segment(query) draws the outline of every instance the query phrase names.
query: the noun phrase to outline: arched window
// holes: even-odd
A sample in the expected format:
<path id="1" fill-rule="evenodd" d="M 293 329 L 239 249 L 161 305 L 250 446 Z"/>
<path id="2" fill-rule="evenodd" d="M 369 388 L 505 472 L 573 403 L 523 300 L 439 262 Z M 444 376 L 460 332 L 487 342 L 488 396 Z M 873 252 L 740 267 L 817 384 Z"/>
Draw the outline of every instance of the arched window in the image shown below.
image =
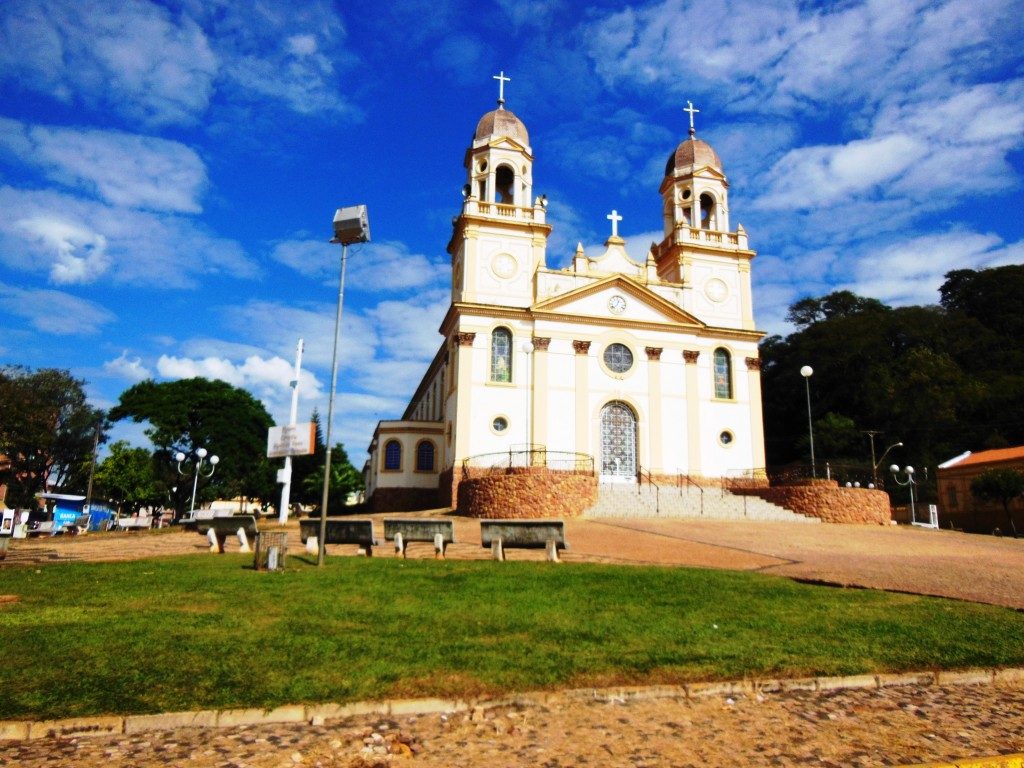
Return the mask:
<path id="1" fill-rule="evenodd" d="M 491 372 L 490 381 L 508 383 L 512 381 L 512 358 L 511 354 L 512 346 L 512 335 L 509 329 L 500 326 L 492 332 L 491 345 Z"/>
<path id="2" fill-rule="evenodd" d="M 434 471 L 434 459 L 435 451 L 433 443 L 427 440 L 423 440 L 417 445 L 416 462 L 416 471 Z"/>
<path id="3" fill-rule="evenodd" d="M 705 193 L 700 196 L 700 210 L 701 220 L 699 225 L 701 229 L 717 230 L 717 221 L 716 202 L 712 195 Z"/>
<path id="4" fill-rule="evenodd" d="M 515 175 L 513 169 L 505 165 L 497 167 L 495 175 L 496 193 L 496 198 L 495 202 L 506 204 L 514 204 L 514 193 Z"/>
<path id="5" fill-rule="evenodd" d="M 731 399 L 733 396 L 731 370 L 731 358 L 729 352 L 723 348 L 718 348 L 714 350 L 713 359 L 713 368 L 715 397 L 719 399 Z"/>
<path id="6" fill-rule="evenodd" d="M 384 453 L 384 470 L 401 470 L 401 444 L 396 440 L 391 440 L 386 443 Z"/>

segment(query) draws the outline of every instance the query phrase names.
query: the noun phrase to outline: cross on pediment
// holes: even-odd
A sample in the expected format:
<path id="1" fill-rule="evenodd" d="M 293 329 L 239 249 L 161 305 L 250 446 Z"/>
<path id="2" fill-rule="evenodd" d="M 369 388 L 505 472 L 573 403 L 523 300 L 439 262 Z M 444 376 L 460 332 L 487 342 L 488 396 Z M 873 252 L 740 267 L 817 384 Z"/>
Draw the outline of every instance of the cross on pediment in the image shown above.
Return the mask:
<path id="1" fill-rule="evenodd" d="M 605 217 L 612 222 L 612 237 L 618 237 L 618 222 L 622 221 L 623 217 L 617 213 L 617 210 L 613 210 L 610 214 Z"/>

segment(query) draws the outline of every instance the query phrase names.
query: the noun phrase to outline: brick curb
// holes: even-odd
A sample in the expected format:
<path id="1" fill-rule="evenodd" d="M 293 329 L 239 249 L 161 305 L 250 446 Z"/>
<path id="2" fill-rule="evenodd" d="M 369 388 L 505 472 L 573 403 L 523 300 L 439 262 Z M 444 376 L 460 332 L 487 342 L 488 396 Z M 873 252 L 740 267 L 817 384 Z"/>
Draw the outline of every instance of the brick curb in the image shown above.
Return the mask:
<path id="1" fill-rule="evenodd" d="M 751 679 L 666 685 L 528 692 L 493 699 L 471 700 L 434 698 L 389 700 L 377 702 L 327 703 L 304 705 L 285 705 L 267 710 L 256 708 L 175 712 L 148 715 L 100 716 L 37 721 L 0 721 L 0 741 L 10 741 L 127 734 L 194 727 L 214 728 L 303 722 L 318 726 L 329 720 L 365 715 L 423 715 L 471 711 L 475 714 L 490 709 L 512 706 L 542 706 L 558 695 L 572 700 L 623 703 L 630 700 L 681 699 L 797 691 L 821 692 L 863 688 L 880 689 L 900 686 L 961 685 L 1024 685 L 1024 668 L 1008 668 L 785 679 Z M 1024 768 L 1018 756 L 1011 755 L 975 762 L 935 764 L 935 768 L 951 766 L 1009 766 Z M 1004 762 L 1013 757 L 1019 762 Z"/>

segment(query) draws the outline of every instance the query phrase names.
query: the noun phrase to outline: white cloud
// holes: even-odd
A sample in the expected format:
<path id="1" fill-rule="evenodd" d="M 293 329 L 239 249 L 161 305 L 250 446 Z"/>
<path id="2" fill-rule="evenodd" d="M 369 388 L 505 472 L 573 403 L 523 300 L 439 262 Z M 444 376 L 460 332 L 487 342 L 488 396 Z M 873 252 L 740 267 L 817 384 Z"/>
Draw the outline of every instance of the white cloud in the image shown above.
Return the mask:
<path id="1" fill-rule="evenodd" d="M 342 92 L 338 68 L 347 71 L 356 61 L 352 53 L 342 46 L 347 32 L 329 1 L 309 0 L 300 4 L 270 4 L 254 0 L 236 0 L 232 2 L 191 2 L 193 12 L 209 32 L 210 40 L 220 62 L 219 90 L 229 99 L 249 103 L 258 103 L 265 98 L 276 99 L 298 114 L 333 113 L 355 118 L 362 114 Z"/>
<path id="2" fill-rule="evenodd" d="M 12 230 L 21 234 L 31 243 L 52 254 L 50 277 L 55 284 L 89 283 L 106 272 L 111 260 L 107 254 L 107 242 L 105 237 L 74 221 L 42 215 L 14 220 Z"/>
<path id="3" fill-rule="evenodd" d="M 391 292 L 416 289 L 443 284 L 450 280 L 450 264 L 445 260 L 435 260 L 425 255 L 411 252 L 405 244 L 397 241 L 382 241 L 369 243 L 350 248 L 347 269 L 346 289 L 365 292 L 387 291 Z"/>
<path id="4" fill-rule="evenodd" d="M 944 274 L 955 269 L 978 269 L 1024 262 L 1024 241 L 1006 245 L 997 235 L 955 230 L 942 233 L 918 236 L 866 253 L 856 260 L 851 279 L 845 285 L 839 286 L 893 305 L 934 304 L 938 299 L 938 290 L 944 280 Z"/>
<path id="5" fill-rule="evenodd" d="M 404 291 L 442 284 L 450 279 L 450 266 L 447 261 L 433 260 L 425 255 L 411 252 L 405 244 L 397 241 L 382 241 L 350 246 L 348 252 L 345 289 L 363 293 Z M 339 277 L 341 252 L 340 246 L 313 239 L 293 239 L 275 243 L 270 254 L 275 260 L 288 266 L 305 276 L 336 284 Z"/>
<path id="6" fill-rule="evenodd" d="M 112 205 L 176 212 L 197 213 L 202 210 L 198 200 L 207 185 L 206 168 L 194 151 L 177 142 L 113 131 L 23 125 L 15 121 L 0 118 L 0 147 L 22 163 L 38 169 L 50 180 L 97 195 Z"/>
<path id="7" fill-rule="evenodd" d="M 762 208 L 811 208 L 824 207 L 838 201 L 844 201 L 850 197 L 872 192 L 878 185 L 901 176 L 927 153 L 926 146 L 912 137 L 900 135 L 893 135 L 882 138 L 853 141 L 844 145 L 804 147 L 793 149 L 780 159 L 767 175 L 768 187 L 755 203 Z"/>
<path id="8" fill-rule="evenodd" d="M 128 359 L 128 351 L 124 350 L 120 356 L 112 360 L 104 362 L 103 367 L 104 372 L 111 376 L 127 380 L 134 383 L 148 379 L 152 377 L 151 371 L 143 365 L 139 357 Z"/>
<path id="9" fill-rule="evenodd" d="M 32 327 L 42 332 L 57 335 L 96 335 L 103 327 L 117 319 L 112 313 L 97 304 L 61 291 L 22 289 L 0 283 L 0 309 L 9 314 L 27 320 Z"/>
<path id="10" fill-rule="evenodd" d="M 60 284 L 89 283 L 109 274 L 113 283 L 170 288 L 191 287 L 199 274 L 225 274 L 240 278 L 252 278 L 258 274 L 258 268 L 244 253 L 238 243 L 212 236 L 189 219 L 171 215 L 119 208 L 55 192 L 39 192 L 0 187 L 0 208 L 6 212 L 0 220 L 0 261 L 17 270 L 30 273 L 48 272 L 51 280 Z"/>
<path id="11" fill-rule="evenodd" d="M 188 14 L 174 12 L 144 0 L 77 0 L 68 3 L 38 0 L 4 4 L 0 16 L 0 70 L 24 87 L 70 103 L 81 102 L 92 108 L 104 108 L 151 125 L 192 123 L 209 104 L 218 62 L 204 33 Z"/>
<path id="12" fill-rule="evenodd" d="M 220 309 L 227 327 L 239 337 L 281 356 L 293 357 L 296 343 L 301 337 L 305 343 L 304 361 L 311 366 L 329 369 L 332 360 L 336 304 L 325 304 L 307 306 L 293 306 L 267 301 L 250 301 L 244 305 Z M 376 327 L 364 317 L 350 309 L 343 312 L 339 348 L 339 367 L 358 366 L 373 358 L 378 339 Z"/>
<path id="13" fill-rule="evenodd" d="M 200 377 L 224 381 L 234 386 L 245 389 L 261 400 L 278 423 L 287 423 L 290 409 L 291 395 L 290 381 L 294 378 L 294 364 L 280 357 L 248 356 L 241 364 L 219 357 L 192 358 L 161 355 L 156 364 L 157 373 L 163 378 L 173 380 Z M 315 401 L 324 397 L 319 379 L 307 369 L 300 372 L 299 385 L 300 401 Z"/>

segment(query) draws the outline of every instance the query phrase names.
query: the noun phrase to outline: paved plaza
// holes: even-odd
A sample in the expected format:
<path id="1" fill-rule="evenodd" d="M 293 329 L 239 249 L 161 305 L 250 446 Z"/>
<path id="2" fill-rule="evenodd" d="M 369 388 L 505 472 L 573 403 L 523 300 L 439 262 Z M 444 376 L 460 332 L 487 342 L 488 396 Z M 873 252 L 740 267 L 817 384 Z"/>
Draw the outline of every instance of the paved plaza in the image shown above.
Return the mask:
<path id="1" fill-rule="evenodd" d="M 768 691 L 703 697 L 668 696 L 636 699 L 557 692 L 526 696 L 519 702 L 452 714 L 359 716 L 313 724 L 272 724 L 212 729 L 189 728 L 135 734 L 0 742 L 0 766 L 194 766 L 198 768 L 279 768 L 301 766 L 352 768 L 400 765 L 591 766 L 862 766 L 909 765 L 1024 752 L 1024 681 L 1020 676 L 996 684 L 920 685 L 828 691 Z M 1024 541 L 911 528 L 651 519 L 567 521 L 565 561 L 724 568 L 760 572 L 824 583 L 932 594 L 1024 609 Z M 195 533 L 175 530 L 121 534 L 98 534 L 14 542 L 5 567 L 89 560 L 116 560 L 187 554 L 210 558 L 205 540 Z M 448 549 L 449 558 L 488 559 L 491 553 L 480 545 L 478 521 L 456 517 L 456 543 Z M 298 540 L 298 524 L 289 524 L 289 557 L 311 559 Z M 409 557 L 433 558 L 430 544 L 410 544 Z M 384 544 L 379 514 L 377 557 L 395 557 L 392 546 Z M 543 559 L 543 551 L 511 550 L 509 559 Z M 330 556 L 353 555 L 356 547 L 329 547 Z"/>

